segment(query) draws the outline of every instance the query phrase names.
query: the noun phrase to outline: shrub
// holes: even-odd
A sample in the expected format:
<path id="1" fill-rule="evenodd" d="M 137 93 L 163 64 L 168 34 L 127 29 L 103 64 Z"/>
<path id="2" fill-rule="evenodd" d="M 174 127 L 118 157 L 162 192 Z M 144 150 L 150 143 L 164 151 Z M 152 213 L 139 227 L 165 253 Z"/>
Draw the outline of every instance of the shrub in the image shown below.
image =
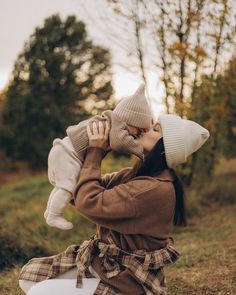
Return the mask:
<path id="1" fill-rule="evenodd" d="M 16 264 L 25 262 L 33 257 L 38 256 L 45 256 L 50 255 L 49 251 L 44 247 L 40 245 L 26 245 L 22 244 L 22 239 L 20 239 L 17 229 L 15 232 L 8 232 L 7 229 L 0 227 L 0 258 L 1 256 L 0 265 L 0 269 L 2 270 L 6 268 L 14 267 Z"/>
<path id="2" fill-rule="evenodd" d="M 185 195 L 187 212 L 187 216 L 189 217 L 197 214 L 202 207 L 210 205 L 213 203 L 218 203 L 221 205 L 233 204 L 236 203 L 236 181 L 235 183 L 236 175 L 235 171 L 230 173 L 214 175 L 211 180 L 199 184 L 197 181 L 196 184 L 190 188 L 185 188 Z"/>

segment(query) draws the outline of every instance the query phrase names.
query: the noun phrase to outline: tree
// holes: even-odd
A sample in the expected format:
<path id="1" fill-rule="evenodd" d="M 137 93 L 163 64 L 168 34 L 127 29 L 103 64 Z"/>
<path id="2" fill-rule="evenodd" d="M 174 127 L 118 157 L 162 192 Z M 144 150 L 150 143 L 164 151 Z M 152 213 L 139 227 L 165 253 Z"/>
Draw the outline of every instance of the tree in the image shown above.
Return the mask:
<path id="1" fill-rule="evenodd" d="M 23 51 L 18 57 L 15 63 L 12 77 L 5 95 L 4 108 L 2 115 L 1 146 L 12 159 L 26 161 L 34 168 L 45 167 L 48 153 L 54 137 L 64 137 L 66 127 L 97 113 L 105 108 L 113 108 L 111 77 L 110 56 L 108 50 L 94 45 L 92 41 L 88 39 L 84 22 L 76 20 L 75 16 L 70 16 L 63 22 L 58 15 L 53 15 L 45 20 L 44 25 L 37 28 L 26 43 Z"/>
<path id="2" fill-rule="evenodd" d="M 234 1 L 230 0 L 178 0 L 174 1 L 170 0 L 165 1 L 159 0 L 132 0 L 128 2 L 124 0 L 107 0 L 116 15 L 120 16 L 119 24 L 126 21 L 135 29 L 130 31 L 132 35 L 129 39 L 132 47 L 137 50 L 133 50 L 133 56 L 138 62 L 139 70 L 145 82 L 145 73 L 151 70 L 159 73 L 160 80 L 163 82 L 165 93 L 163 101 L 166 107 L 167 113 L 177 113 L 181 116 L 187 116 L 193 99 L 196 86 L 201 82 L 202 75 L 210 73 L 213 79 L 224 69 L 225 63 L 225 58 L 229 59 L 235 48 L 235 16 Z M 127 41 L 122 42 L 122 34 L 118 37 L 123 48 Z M 119 34 L 118 29 L 115 33 Z M 129 50 L 126 54 L 130 54 Z"/>
<path id="3" fill-rule="evenodd" d="M 86 2 L 78 0 L 81 8 L 86 15 L 86 21 L 106 35 L 106 40 L 115 45 L 114 50 L 119 50 L 119 58 L 122 53 L 128 57 L 123 63 L 114 59 L 114 63 L 138 75 L 146 82 L 149 71 L 157 72 L 158 82 L 162 84 L 164 91 L 163 100 L 167 113 L 177 113 L 181 116 L 188 116 L 188 112 L 191 107 L 191 103 L 194 98 L 196 88 L 201 82 L 202 75 L 209 74 L 214 78 L 225 68 L 225 61 L 228 61 L 234 52 L 236 41 L 236 17 L 234 0 L 135 0 L 100 0 L 93 3 L 94 10 L 90 6 L 86 7 Z"/>
<path id="4" fill-rule="evenodd" d="M 186 183 L 191 184 L 194 178 L 211 176 L 215 166 L 220 156 L 223 156 L 228 159 L 236 156 L 236 150 L 235 146 L 236 138 L 236 57 L 234 56 L 229 62 L 227 67 L 222 74 L 218 75 L 216 79 L 212 79 L 210 75 L 202 77 L 202 82 L 196 89 L 194 102 L 191 109 L 190 118 L 202 124 L 210 130 L 211 135 L 206 145 L 197 153 L 192 155 L 191 161 L 186 163 L 185 167 L 190 173 L 186 173 Z"/>
<path id="5" fill-rule="evenodd" d="M 211 136 L 205 146 L 198 152 L 193 154 L 191 160 L 179 168 L 180 172 L 183 176 L 186 183 L 190 184 L 196 175 L 204 177 L 211 174 L 218 155 L 224 146 L 225 150 L 230 147 L 230 138 L 234 138 L 230 125 L 233 125 L 234 114 L 229 110 L 236 105 L 226 96 L 227 89 L 221 85 L 229 85 L 230 78 L 226 75 L 228 82 L 221 76 L 228 62 L 235 52 L 236 36 L 236 12 L 233 0 L 150 0 L 132 0 L 128 1 L 122 0 L 107 0 L 115 15 L 120 19 L 115 21 L 121 27 L 122 22 L 126 22 L 126 27 L 135 28 L 129 31 L 129 44 L 134 50 L 127 50 L 127 56 L 133 51 L 131 62 L 135 59 L 135 65 L 139 67 L 139 72 L 145 81 L 145 74 L 150 70 L 155 71 L 163 84 L 165 92 L 163 98 L 167 113 L 176 113 L 182 117 L 194 120 L 210 130 Z M 121 48 L 127 49 L 127 43 L 122 34 L 115 28 L 112 33 L 119 35 Z M 221 138 L 217 132 L 220 123 L 225 132 Z M 234 86 L 230 83 L 231 94 L 234 95 Z M 108 26 L 107 36 L 112 27 Z M 230 135 L 228 137 L 224 136 L 228 131 Z M 223 138 L 226 139 L 223 146 Z"/>
<path id="6" fill-rule="evenodd" d="M 235 144 L 236 140 L 236 55 L 230 61 L 228 66 L 224 73 L 219 77 L 219 81 L 220 89 L 218 99 L 218 106 L 221 110 L 221 108 L 226 107 L 226 112 L 225 110 L 222 117 L 222 112 L 218 115 L 221 119 L 222 128 L 221 139 L 220 152 L 227 158 L 231 158 L 236 156 L 236 148 Z"/>

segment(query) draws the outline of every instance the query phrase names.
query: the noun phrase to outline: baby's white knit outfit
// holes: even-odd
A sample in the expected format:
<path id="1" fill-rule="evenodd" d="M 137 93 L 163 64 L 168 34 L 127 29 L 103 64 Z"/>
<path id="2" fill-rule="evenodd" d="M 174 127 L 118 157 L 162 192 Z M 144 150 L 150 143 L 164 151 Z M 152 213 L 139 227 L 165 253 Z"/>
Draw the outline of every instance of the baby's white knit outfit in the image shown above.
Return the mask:
<path id="1" fill-rule="evenodd" d="M 73 228 L 72 223 L 67 221 L 63 216 L 64 209 L 74 196 L 75 190 L 88 145 L 88 139 L 86 127 L 93 122 L 108 120 L 110 126 L 109 141 L 110 145 L 113 150 L 135 154 L 138 158 L 143 158 L 142 148 L 138 140 L 134 139 L 129 133 L 127 128 L 127 124 L 139 128 L 149 128 L 153 120 L 152 112 L 146 99 L 145 94 L 145 88 L 143 83 L 133 95 L 125 98 L 123 98 L 113 111 L 109 110 L 105 111 L 100 115 L 95 116 L 87 120 L 82 121 L 78 124 L 67 128 L 67 136 L 62 139 L 57 138 L 53 141 L 53 145 L 49 153 L 48 160 L 48 177 L 50 182 L 54 187 L 50 194 L 46 210 L 44 214 L 47 223 L 51 226 L 66 230 Z"/>
<path id="2" fill-rule="evenodd" d="M 73 228 L 72 223 L 67 221 L 62 215 L 64 209 L 70 201 L 74 194 L 74 192 L 78 178 L 82 165 L 82 163 L 78 157 L 74 148 L 68 136 L 62 139 L 56 138 L 53 142 L 53 146 L 49 153 L 48 160 L 48 177 L 50 182 L 54 187 L 50 194 L 46 210 L 44 214 L 48 225 L 56 227 L 65 230 Z"/>

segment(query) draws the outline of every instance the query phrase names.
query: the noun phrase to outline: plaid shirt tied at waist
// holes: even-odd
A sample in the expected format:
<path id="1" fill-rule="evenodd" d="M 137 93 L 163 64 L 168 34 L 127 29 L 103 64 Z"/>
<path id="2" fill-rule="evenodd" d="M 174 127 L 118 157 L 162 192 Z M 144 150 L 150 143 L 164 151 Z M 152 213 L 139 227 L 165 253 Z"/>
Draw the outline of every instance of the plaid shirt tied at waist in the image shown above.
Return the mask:
<path id="1" fill-rule="evenodd" d="M 151 295 L 156 294 L 165 295 L 166 293 L 160 285 L 160 281 L 158 275 L 157 275 L 160 269 L 175 262 L 179 258 L 180 254 L 174 247 L 172 238 L 165 248 L 158 250 L 148 252 L 145 250 L 134 250 L 130 252 L 126 252 L 118 247 L 113 243 L 108 243 L 99 239 L 96 236 L 83 242 L 80 247 L 76 245 L 71 245 L 63 252 L 49 257 L 35 258 L 31 259 L 22 269 L 20 275 L 20 279 L 35 281 L 41 281 L 45 279 L 53 278 L 67 271 L 72 268 L 77 267 L 77 282 L 76 287 L 79 288 L 83 287 L 82 280 L 83 277 L 93 277 L 89 270 L 93 258 L 96 256 L 100 257 L 103 270 L 107 278 L 111 278 L 116 276 L 126 268 L 130 270 L 140 283 L 145 291 L 145 294 Z M 94 294 L 98 295 L 103 294 L 120 294 L 113 291 L 113 288 L 100 281 L 100 282 Z"/>

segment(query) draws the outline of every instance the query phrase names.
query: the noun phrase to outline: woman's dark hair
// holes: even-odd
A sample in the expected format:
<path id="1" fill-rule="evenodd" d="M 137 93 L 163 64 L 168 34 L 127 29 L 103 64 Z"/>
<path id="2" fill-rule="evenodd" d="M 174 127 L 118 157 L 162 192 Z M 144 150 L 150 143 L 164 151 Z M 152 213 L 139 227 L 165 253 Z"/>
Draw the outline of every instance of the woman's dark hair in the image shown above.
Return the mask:
<path id="1" fill-rule="evenodd" d="M 174 218 L 174 225 L 181 225 L 186 226 L 186 219 L 184 199 L 184 194 L 183 185 L 181 180 L 177 174 L 174 169 L 168 167 L 167 165 L 164 146 L 163 138 L 160 138 L 153 148 L 148 154 L 144 160 L 145 161 L 139 161 L 134 165 L 133 170 L 133 174 L 135 177 L 140 176 L 151 176 L 160 174 L 163 170 L 168 169 L 171 173 L 174 179 L 173 183 L 175 191 L 176 197 L 176 202 Z"/>

